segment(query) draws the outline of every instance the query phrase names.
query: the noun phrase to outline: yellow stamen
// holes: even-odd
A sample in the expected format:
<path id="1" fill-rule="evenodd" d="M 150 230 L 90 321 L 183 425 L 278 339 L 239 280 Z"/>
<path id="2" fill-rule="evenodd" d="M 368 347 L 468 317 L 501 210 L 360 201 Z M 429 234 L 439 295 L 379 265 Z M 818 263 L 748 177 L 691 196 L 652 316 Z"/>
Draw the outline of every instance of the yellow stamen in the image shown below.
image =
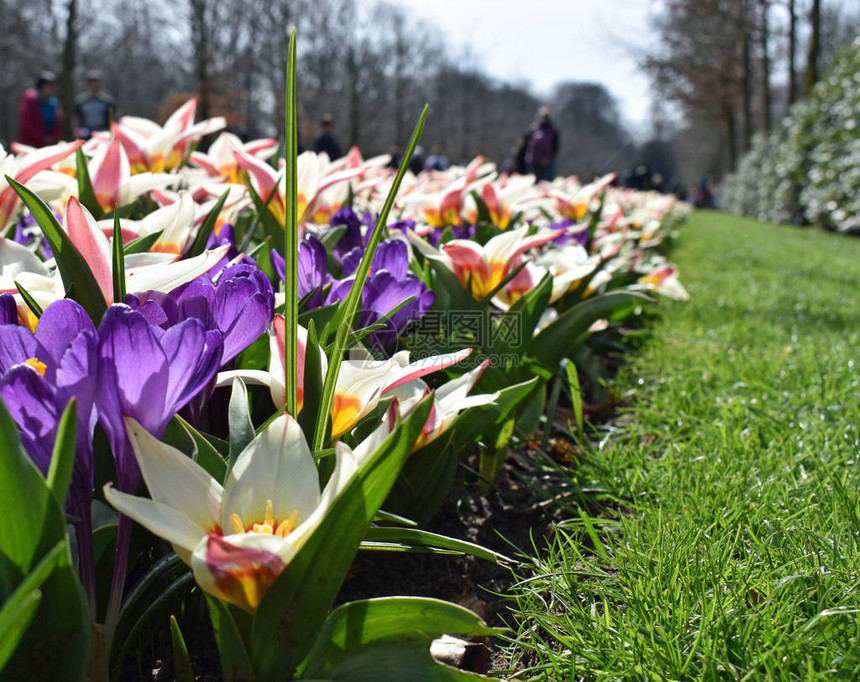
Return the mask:
<path id="1" fill-rule="evenodd" d="M 33 368 L 38 371 L 40 375 L 44 377 L 46 369 L 46 364 L 40 361 L 37 358 L 33 357 L 26 360 L 25 363 Z"/>
<path id="2" fill-rule="evenodd" d="M 241 534 L 245 532 L 245 529 L 240 517 L 235 513 L 230 515 L 229 519 L 231 523 L 236 534 Z"/>
<path id="3" fill-rule="evenodd" d="M 294 509 L 292 513 L 288 519 L 278 524 L 278 525 L 275 531 L 275 535 L 284 539 L 295 527 L 295 523 L 297 515 L 297 510 Z"/>
<path id="4" fill-rule="evenodd" d="M 266 506 L 265 519 L 263 524 L 253 524 L 252 527 L 253 532 L 261 533 L 272 534 L 274 530 L 273 526 L 274 522 L 273 515 L 273 505 L 271 500 L 267 500 Z"/>
<path id="5" fill-rule="evenodd" d="M 295 529 L 296 524 L 297 510 L 293 510 L 292 514 L 285 520 L 280 522 L 276 521 L 274 517 L 272 500 L 267 500 L 266 505 L 265 517 L 262 523 L 254 523 L 247 527 L 243 523 L 241 518 L 238 514 L 234 513 L 230 515 L 229 520 L 232 525 L 235 534 L 242 534 L 248 532 L 252 532 L 273 535 L 284 538 Z"/>

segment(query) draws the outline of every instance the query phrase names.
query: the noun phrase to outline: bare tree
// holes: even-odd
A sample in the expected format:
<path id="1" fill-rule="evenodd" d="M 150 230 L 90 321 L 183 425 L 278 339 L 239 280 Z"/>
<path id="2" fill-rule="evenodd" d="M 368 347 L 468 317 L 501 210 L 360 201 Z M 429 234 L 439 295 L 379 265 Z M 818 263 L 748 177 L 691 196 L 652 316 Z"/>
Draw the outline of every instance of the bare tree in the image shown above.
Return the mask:
<path id="1" fill-rule="evenodd" d="M 808 46 L 807 55 L 807 63 L 805 87 L 805 93 L 808 95 L 818 79 L 818 60 L 820 48 L 821 8 L 821 4 L 820 0 L 813 0 L 810 12 L 809 19 L 811 30 L 811 35 Z"/>

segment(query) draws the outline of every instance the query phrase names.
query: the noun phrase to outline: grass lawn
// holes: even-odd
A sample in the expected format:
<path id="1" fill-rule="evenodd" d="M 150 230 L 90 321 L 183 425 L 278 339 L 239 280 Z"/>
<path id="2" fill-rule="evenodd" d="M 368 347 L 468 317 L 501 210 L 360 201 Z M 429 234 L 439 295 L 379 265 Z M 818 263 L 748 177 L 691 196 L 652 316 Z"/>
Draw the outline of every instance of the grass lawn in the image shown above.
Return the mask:
<path id="1" fill-rule="evenodd" d="M 588 506 L 589 514 L 571 508 L 571 521 L 560 525 L 550 549 L 520 578 L 517 615 L 510 620 L 518 635 L 510 652 L 514 677 L 559 680 L 597 679 L 706 680 L 860 679 L 860 261 L 860 240 L 814 231 L 771 225 L 718 213 L 697 212 L 683 229 L 673 258 L 692 297 L 689 303 L 669 306 L 654 328 L 654 336 L 618 378 L 617 391 L 630 393 L 621 416 L 571 475 L 573 487 L 605 490 L 600 507 Z"/>

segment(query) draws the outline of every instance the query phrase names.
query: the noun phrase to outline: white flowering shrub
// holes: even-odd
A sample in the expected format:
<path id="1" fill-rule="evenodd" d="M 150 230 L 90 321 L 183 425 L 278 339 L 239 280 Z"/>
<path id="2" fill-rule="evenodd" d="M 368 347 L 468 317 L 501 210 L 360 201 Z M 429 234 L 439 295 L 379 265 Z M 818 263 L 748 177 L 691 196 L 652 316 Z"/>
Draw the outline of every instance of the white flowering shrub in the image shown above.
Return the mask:
<path id="1" fill-rule="evenodd" d="M 742 159 L 736 172 L 725 179 L 722 189 L 722 206 L 733 212 L 766 220 L 801 224 L 807 222 L 824 228 L 846 232 L 860 232 L 860 41 L 838 57 L 827 77 L 816 85 L 809 97 L 793 107 L 790 115 L 771 134 L 755 136 L 751 150 Z"/>

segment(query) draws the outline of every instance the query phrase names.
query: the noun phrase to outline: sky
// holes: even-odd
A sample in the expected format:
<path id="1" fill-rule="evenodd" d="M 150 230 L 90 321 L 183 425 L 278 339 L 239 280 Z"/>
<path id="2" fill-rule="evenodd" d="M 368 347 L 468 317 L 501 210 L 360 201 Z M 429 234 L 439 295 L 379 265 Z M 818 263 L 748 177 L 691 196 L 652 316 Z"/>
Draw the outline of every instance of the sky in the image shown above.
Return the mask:
<path id="1" fill-rule="evenodd" d="M 465 47 L 483 71 L 492 76 L 516 83 L 528 83 L 537 94 L 548 94 L 554 84 L 567 80 L 600 82 L 617 98 L 622 116 L 635 134 L 647 133 L 650 99 L 648 78 L 637 68 L 637 55 L 652 44 L 648 18 L 653 1 L 645 0 L 389 0 L 394 4 L 409 10 L 413 15 L 434 22 L 442 31 L 450 48 L 458 56 Z"/>

